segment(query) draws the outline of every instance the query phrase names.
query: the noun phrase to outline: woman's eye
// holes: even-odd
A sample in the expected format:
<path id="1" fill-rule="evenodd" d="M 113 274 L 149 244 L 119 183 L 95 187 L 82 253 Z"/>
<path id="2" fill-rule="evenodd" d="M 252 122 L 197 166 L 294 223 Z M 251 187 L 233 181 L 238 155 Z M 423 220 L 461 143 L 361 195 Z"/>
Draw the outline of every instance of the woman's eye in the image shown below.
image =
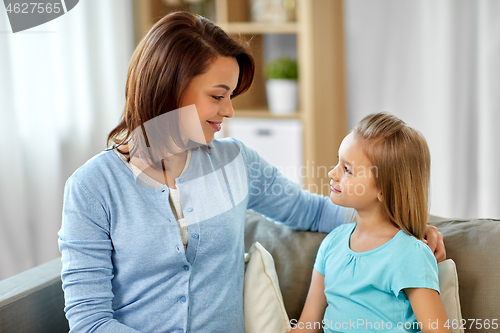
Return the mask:
<path id="1" fill-rule="evenodd" d="M 215 100 L 220 101 L 223 97 L 224 96 L 212 96 Z"/>

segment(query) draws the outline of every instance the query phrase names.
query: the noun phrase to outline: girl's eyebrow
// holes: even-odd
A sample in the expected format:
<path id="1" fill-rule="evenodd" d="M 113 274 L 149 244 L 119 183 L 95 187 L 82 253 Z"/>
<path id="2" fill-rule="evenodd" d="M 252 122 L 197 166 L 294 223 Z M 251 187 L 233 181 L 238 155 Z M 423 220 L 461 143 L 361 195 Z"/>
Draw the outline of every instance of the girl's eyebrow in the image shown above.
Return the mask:
<path id="1" fill-rule="evenodd" d="M 338 154 L 337 157 L 337 158 L 340 162 L 342 160 L 343 163 L 349 166 L 350 166 L 352 165 L 348 162 L 340 158 Z"/>

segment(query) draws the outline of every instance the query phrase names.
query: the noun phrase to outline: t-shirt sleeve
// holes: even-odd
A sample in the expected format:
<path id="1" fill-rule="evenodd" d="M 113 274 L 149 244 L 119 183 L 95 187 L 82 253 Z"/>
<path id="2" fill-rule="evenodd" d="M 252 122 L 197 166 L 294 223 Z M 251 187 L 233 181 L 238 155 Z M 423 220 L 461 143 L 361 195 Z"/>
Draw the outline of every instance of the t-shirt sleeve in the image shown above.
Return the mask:
<path id="1" fill-rule="evenodd" d="M 325 249 L 327 246 L 327 242 L 329 234 L 322 242 L 319 248 L 317 253 L 316 258 L 314 265 L 314 269 L 324 276 L 325 274 L 324 260 L 325 258 Z M 333 230 L 332 233 L 334 232 Z"/>
<path id="2" fill-rule="evenodd" d="M 325 275 L 325 263 L 326 259 L 329 254 L 329 250 L 332 244 L 338 241 L 341 236 L 347 227 L 346 225 L 342 225 L 335 229 L 328 234 L 323 240 L 319 247 L 314 265 L 314 269 L 320 273 L 320 274 Z"/>
<path id="3" fill-rule="evenodd" d="M 402 292 L 406 288 L 423 288 L 432 289 L 440 292 L 439 285 L 437 263 L 433 253 L 427 245 L 420 241 L 417 241 L 404 249 L 397 265 L 395 265 L 391 289 L 398 299 L 407 299 L 406 293 Z"/>

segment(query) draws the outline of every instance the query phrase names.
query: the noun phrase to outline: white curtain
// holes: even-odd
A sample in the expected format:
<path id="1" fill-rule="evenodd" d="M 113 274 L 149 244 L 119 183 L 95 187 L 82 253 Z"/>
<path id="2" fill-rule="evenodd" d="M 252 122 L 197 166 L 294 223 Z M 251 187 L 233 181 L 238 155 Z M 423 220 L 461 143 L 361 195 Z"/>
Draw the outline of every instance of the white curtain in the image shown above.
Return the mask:
<path id="1" fill-rule="evenodd" d="M 500 108 L 500 0 L 349 0 L 344 2 L 347 52 L 349 104 L 349 122 L 351 127 L 369 113 L 384 111 L 395 114 L 424 134 L 430 147 L 432 161 L 431 192 L 431 213 L 448 217 L 481 217 L 500 218 Z"/>
<path id="2" fill-rule="evenodd" d="M 124 104 L 124 96 L 127 67 L 133 49 L 131 0 L 84 0 L 66 14 L 52 21 L 24 32 L 12 34 L 5 9 L 0 9 L 0 279 L 7 277 L 59 256 L 57 245 L 57 232 L 60 227 L 64 183 L 71 173 L 92 156 L 105 148 L 106 135 L 118 123 Z"/>

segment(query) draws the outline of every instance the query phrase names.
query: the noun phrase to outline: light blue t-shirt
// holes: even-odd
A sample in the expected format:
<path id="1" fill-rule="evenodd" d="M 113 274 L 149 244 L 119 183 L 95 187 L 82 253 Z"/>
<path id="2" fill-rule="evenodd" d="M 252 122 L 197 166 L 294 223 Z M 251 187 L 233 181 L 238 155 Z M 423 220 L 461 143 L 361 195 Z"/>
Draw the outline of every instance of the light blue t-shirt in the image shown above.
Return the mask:
<path id="1" fill-rule="evenodd" d="M 341 226 L 332 231 L 323 241 L 319 249 L 314 267 L 318 272 L 325 276 L 325 293 L 328 305 L 325 312 L 323 322 L 325 332 L 369 332 L 380 331 L 403 332 L 419 332 L 410 303 L 403 289 L 408 288 L 426 288 L 433 289 L 439 292 L 438 272 L 436 259 L 428 246 L 419 240 L 401 230 L 389 241 L 383 245 L 370 251 L 359 253 L 352 251 L 349 246 L 350 237 L 356 226 L 355 222 Z"/>

